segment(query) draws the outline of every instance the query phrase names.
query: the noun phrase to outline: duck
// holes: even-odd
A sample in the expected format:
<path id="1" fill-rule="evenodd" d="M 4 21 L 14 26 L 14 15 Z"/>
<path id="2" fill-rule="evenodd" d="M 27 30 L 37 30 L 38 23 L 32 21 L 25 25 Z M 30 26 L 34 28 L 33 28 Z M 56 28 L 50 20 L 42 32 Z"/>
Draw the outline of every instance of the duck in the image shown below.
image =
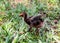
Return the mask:
<path id="1" fill-rule="evenodd" d="M 24 20 L 29 27 L 28 31 L 32 32 L 30 31 L 32 31 L 32 27 L 35 27 L 37 29 L 35 30 L 37 34 L 38 32 L 39 34 L 39 30 L 43 25 L 44 20 L 41 18 L 41 15 L 33 16 L 29 16 L 29 18 L 26 12 L 21 12 L 19 15 L 19 17 L 23 17 L 24 19 Z"/>

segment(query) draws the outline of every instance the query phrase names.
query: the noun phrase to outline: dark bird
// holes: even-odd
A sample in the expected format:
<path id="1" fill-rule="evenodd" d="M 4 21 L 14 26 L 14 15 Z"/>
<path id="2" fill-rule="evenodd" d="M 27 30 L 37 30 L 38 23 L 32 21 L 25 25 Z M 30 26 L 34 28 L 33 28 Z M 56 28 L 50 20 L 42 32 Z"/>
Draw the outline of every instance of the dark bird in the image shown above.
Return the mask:
<path id="1" fill-rule="evenodd" d="M 42 20 L 41 15 L 34 16 L 28 17 L 26 12 L 22 12 L 19 16 L 24 18 L 24 20 L 29 26 L 29 30 L 27 30 L 31 32 L 32 27 L 35 27 L 36 29 L 36 33 L 39 33 L 39 27 L 40 29 L 43 25 L 43 18 Z"/>

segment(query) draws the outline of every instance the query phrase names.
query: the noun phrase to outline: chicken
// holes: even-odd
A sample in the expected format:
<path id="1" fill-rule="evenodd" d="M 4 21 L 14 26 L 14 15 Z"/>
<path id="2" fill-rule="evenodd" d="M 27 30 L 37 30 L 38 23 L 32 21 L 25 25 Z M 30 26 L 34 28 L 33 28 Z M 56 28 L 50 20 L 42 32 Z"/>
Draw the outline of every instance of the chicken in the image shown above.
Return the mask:
<path id="1" fill-rule="evenodd" d="M 24 18 L 24 20 L 29 26 L 29 30 L 27 31 L 31 31 L 33 26 L 34 27 L 36 28 L 36 32 L 38 35 L 39 31 L 39 27 L 40 29 L 43 25 L 43 18 L 42 20 L 41 15 L 34 16 L 28 17 L 26 12 L 22 12 L 19 16 Z"/>

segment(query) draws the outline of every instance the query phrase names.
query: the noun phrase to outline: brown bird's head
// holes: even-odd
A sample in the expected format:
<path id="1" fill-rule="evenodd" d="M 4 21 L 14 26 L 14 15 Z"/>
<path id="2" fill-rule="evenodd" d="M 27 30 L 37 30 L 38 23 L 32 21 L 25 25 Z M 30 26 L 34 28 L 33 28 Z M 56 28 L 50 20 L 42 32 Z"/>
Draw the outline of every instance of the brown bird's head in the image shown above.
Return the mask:
<path id="1" fill-rule="evenodd" d="M 26 17 L 27 15 L 27 13 L 25 12 L 23 12 L 18 16 L 22 17 Z"/>

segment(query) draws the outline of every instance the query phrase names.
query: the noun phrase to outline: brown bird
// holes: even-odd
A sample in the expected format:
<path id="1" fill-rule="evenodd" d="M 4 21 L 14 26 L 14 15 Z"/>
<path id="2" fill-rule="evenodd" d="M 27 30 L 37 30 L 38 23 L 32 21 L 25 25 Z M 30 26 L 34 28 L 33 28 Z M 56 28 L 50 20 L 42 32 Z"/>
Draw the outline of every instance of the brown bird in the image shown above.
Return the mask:
<path id="1" fill-rule="evenodd" d="M 32 27 L 35 27 L 36 28 L 36 32 L 38 35 L 39 31 L 39 27 L 40 29 L 43 25 L 43 18 L 42 20 L 41 15 L 34 16 L 28 17 L 26 12 L 22 12 L 19 16 L 24 18 L 24 20 L 29 26 L 29 30 L 27 30 L 31 32 L 32 30 L 31 31 Z"/>

